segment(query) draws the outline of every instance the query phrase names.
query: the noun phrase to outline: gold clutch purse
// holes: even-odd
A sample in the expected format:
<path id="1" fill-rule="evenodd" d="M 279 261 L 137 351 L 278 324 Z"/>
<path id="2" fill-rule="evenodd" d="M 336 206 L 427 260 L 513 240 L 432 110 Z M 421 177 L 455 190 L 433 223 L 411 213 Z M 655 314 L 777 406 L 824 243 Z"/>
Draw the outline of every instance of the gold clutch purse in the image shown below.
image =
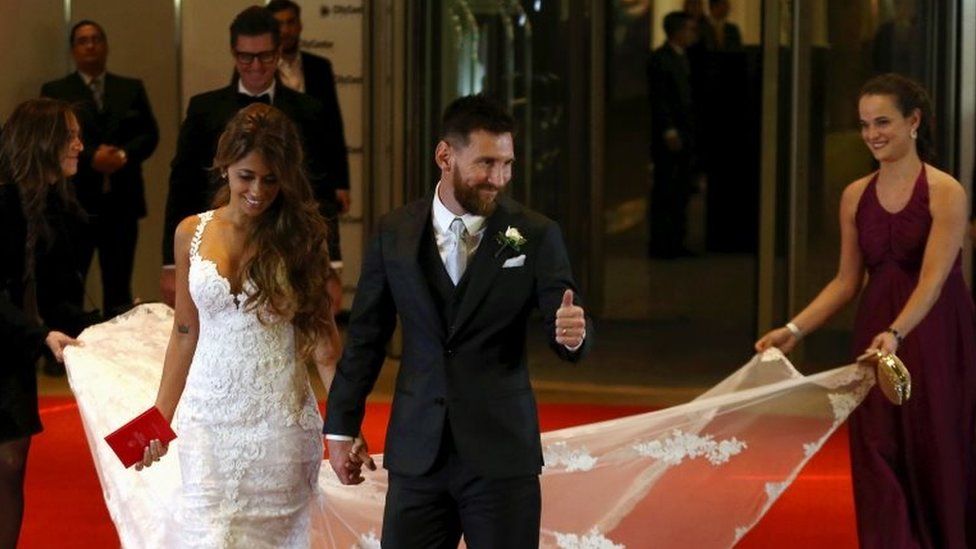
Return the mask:
<path id="1" fill-rule="evenodd" d="M 901 405 L 909 399 L 911 394 L 911 376 L 905 365 L 895 354 L 878 351 L 871 351 L 857 358 L 857 362 L 863 364 L 874 364 L 876 368 L 876 380 L 882 392 L 889 401 L 896 405 Z"/>

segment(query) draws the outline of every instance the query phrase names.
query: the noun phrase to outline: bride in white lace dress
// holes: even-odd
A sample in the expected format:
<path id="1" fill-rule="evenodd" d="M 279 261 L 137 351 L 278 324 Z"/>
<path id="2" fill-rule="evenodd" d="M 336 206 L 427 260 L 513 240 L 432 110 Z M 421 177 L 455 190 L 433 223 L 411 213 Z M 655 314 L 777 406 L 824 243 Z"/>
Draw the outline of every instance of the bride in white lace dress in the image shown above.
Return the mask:
<path id="1" fill-rule="evenodd" d="M 185 547 L 309 547 L 309 508 L 315 499 L 322 456 L 321 419 L 304 362 L 313 359 L 326 388 L 331 384 L 339 343 L 325 286 L 329 265 L 324 224 L 303 171 L 301 146 L 295 126 L 279 110 L 257 103 L 237 113 L 220 139 L 214 164 L 225 184 L 217 195 L 218 208 L 186 219 L 177 228 L 175 242 L 177 283 L 175 317 L 155 405 L 170 422 L 175 418 L 182 482 L 174 537 Z M 139 467 L 149 466 L 167 452 L 158 440 L 151 442 Z"/>

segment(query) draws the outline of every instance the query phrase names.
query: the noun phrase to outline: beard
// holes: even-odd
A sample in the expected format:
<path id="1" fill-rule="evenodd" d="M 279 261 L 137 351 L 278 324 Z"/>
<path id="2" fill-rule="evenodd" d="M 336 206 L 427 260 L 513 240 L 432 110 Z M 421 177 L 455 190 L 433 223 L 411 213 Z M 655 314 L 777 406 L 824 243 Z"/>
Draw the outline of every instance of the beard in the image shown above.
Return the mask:
<path id="1" fill-rule="evenodd" d="M 484 199 L 480 196 L 479 191 L 484 190 L 495 190 L 493 186 L 486 184 L 471 186 L 465 185 L 461 179 L 459 171 L 455 169 L 452 178 L 452 182 L 454 197 L 461 206 L 468 212 L 475 215 L 487 217 L 491 215 L 495 210 L 497 206 L 496 198 L 497 194 L 492 199 Z"/>

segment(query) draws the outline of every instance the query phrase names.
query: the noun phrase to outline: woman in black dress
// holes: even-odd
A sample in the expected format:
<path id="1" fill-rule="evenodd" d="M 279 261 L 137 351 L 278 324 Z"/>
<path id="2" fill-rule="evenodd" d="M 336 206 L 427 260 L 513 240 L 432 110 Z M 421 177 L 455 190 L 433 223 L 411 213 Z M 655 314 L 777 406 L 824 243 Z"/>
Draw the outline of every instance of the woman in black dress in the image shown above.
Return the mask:
<path id="1" fill-rule="evenodd" d="M 39 313 L 35 268 L 37 257 L 46 253 L 56 238 L 51 221 L 51 211 L 66 212 L 78 209 L 67 179 L 77 172 L 79 154 L 83 149 L 77 120 L 67 103 L 49 99 L 34 99 L 17 106 L 0 134 L 0 504 L 0 547 L 16 547 L 23 513 L 23 483 L 31 436 L 41 431 L 37 402 L 35 362 L 45 344 L 60 362 L 65 346 L 78 343 L 66 334 L 46 328 Z"/>

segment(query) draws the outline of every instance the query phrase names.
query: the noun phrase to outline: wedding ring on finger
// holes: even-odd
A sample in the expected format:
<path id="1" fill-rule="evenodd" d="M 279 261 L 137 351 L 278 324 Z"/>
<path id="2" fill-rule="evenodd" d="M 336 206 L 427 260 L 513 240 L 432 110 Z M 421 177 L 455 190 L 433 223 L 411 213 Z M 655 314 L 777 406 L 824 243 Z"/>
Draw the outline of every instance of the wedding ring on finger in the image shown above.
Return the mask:
<path id="1" fill-rule="evenodd" d="M 568 332 L 568 329 L 566 328 L 562 328 L 561 331 L 561 335 L 565 336 Z"/>

